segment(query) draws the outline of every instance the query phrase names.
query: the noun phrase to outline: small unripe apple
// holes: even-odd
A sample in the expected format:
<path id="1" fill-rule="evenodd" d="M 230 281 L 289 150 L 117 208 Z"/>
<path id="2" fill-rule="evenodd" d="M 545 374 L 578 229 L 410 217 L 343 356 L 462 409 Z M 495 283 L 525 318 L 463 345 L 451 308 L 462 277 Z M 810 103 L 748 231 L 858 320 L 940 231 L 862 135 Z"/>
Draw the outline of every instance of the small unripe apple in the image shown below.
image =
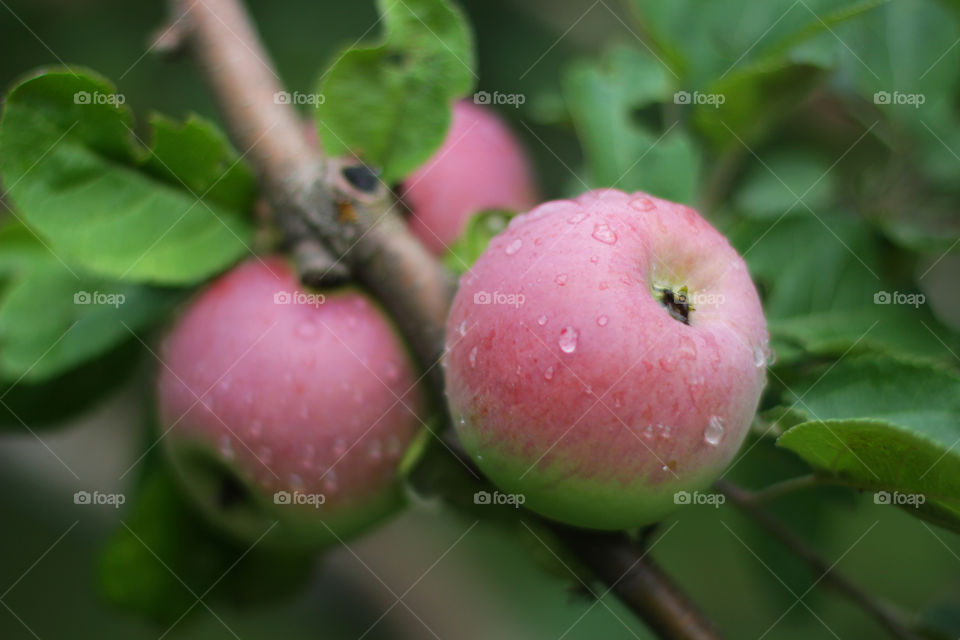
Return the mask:
<path id="1" fill-rule="evenodd" d="M 653 523 L 685 500 L 681 492 L 706 488 L 727 466 L 746 436 L 765 383 L 768 336 L 760 300 L 743 261 L 727 240 L 694 210 L 644 194 L 598 189 L 571 200 L 548 202 L 513 220 L 462 278 L 447 324 L 446 392 L 461 443 L 483 471 L 505 492 L 524 494 L 526 506 L 551 518 L 587 528 L 622 529 Z"/>
<path id="2" fill-rule="evenodd" d="M 249 260 L 218 279 L 197 297 L 169 334 L 163 346 L 158 385 L 158 409 L 163 440 L 186 489 L 217 524 L 246 539 L 258 539 L 274 521 L 280 523 L 277 540 L 286 546 L 317 546 L 358 532 L 388 515 L 403 503 L 397 463 L 419 430 L 426 402 L 416 383 L 417 369 L 386 314 L 363 294 L 351 287 L 320 293 L 303 289 L 285 260 L 276 257 Z"/>
<path id="3" fill-rule="evenodd" d="M 438 255 L 443 253 L 462 233 L 470 216 L 487 209 L 502 209 L 514 211 L 526 211 L 536 203 L 537 196 L 529 162 L 523 149 L 502 120 L 491 110 L 467 101 L 454 103 L 452 122 L 443 145 L 426 164 L 410 175 L 402 187 L 402 196 L 410 210 L 409 227 L 431 252 Z"/>

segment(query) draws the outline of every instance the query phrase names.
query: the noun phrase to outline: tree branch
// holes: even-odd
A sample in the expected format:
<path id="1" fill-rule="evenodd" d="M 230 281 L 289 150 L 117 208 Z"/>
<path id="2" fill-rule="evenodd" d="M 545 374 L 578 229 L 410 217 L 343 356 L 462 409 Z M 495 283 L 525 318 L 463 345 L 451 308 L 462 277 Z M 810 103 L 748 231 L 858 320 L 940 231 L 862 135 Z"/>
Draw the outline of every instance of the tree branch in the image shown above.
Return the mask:
<path id="1" fill-rule="evenodd" d="M 749 498 L 754 504 L 758 506 L 762 503 L 772 501 L 796 491 L 824 485 L 831 484 L 829 480 L 812 472 L 811 474 L 790 478 L 767 486 L 760 490 L 749 492 Z"/>
<path id="2" fill-rule="evenodd" d="M 390 313 L 410 342 L 423 367 L 430 370 L 435 389 L 442 389 L 441 371 L 435 366 L 444 349 L 444 324 L 453 289 L 452 278 L 405 228 L 385 185 L 371 193 L 361 192 L 342 176 L 340 163 L 326 159 L 306 141 L 299 117 L 291 105 L 278 98 L 283 89 L 243 7 L 235 0 L 172 0 L 175 23 L 181 25 L 214 93 L 235 143 L 248 157 L 260 177 L 261 185 L 283 229 L 306 228 L 332 253 L 334 263 L 345 262 L 355 278 L 368 288 Z"/>
<path id="3" fill-rule="evenodd" d="M 373 194 L 357 190 L 345 177 L 337 160 L 326 158 L 306 142 L 297 116 L 290 104 L 274 99 L 283 88 L 239 0 L 171 0 L 174 22 L 181 27 L 212 88 L 236 144 L 253 164 L 280 226 L 297 247 L 296 235 L 308 234 L 305 263 L 324 264 L 315 254 L 320 244 L 332 255 L 332 264 L 346 263 L 352 276 L 366 287 L 385 307 L 409 341 L 422 366 L 429 370 L 433 392 L 442 399 L 443 381 L 441 369 L 435 366 L 444 350 L 444 325 L 454 286 L 448 273 L 412 236 L 394 210 L 396 205 L 385 184 Z M 662 571 L 645 556 L 645 551 L 621 534 L 600 534 L 551 525 L 564 537 L 575 553 L 663 638 L 718 638 L 708 622 Z M 313 271 L 311 279 L 324 276 Z"/>
<path id="4" fill-rule="evenodd" d="M 681 638 L 689 640 L 717 640 L 721 637 L 713 626 L 672 580 L 649 556 L 649 551 L 621 533 L 602 533 L 554 526 L 554 530 L 567 547 L 626 604 L 638 614 L 660 638 Z"/>
<path id="5" fill-rule="evenodd" d="M 847 597 L 871 616 L 893 636 L 905 640 L 918 640 L 918 636 L 912 631 L 899 614 L 889 605 L 875 598 L 840 574 L 810 546 L 781 522 L 760 507 L 760 502 L 754 494 L 726 480 L 718 480 L 714 486 L 727 496 L 735 506 L 742 510 L 808 566 L 826 584 L 831 586 Z"/>

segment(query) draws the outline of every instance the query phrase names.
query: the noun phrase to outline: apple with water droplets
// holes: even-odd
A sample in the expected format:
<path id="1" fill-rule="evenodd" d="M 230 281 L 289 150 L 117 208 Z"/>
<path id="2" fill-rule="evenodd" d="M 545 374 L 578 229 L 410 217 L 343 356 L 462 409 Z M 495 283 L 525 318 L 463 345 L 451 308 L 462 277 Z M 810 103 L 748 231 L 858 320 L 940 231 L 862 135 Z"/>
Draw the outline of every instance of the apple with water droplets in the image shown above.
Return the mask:
<path id="1" fill-rule="evenodd" d="M 214 523 L 245 540 L 257 540 L 276 522 L 280 524 L 263 542 L 291 547 L 317 547 L 360 532 L 395 511 L 404 502 L 397 465 L 420 430 L 427 401 L 417 383 L 417 369 L 402 340 L 382 309 L 352 286 L 321 292 L 302 289 L 291 267 L 280 257 L 253 258 L 222 276 L 199 294 L 179 319 L 162 346 L 158 385 L 158 411 L 163 443 L 184 486 Z"/>
<path id="2" fill-rule="evenodd" d="M 488 477 L 504 492 L 524 494 L 526 506 L 548 517 L 577 526 L 601 529 L 631 528 L 655 522 L 684 501 L 681 492 L 704 489 L 726 469 L 745 439 L 765 384 L 769 337 L 759 297 L 743 260 L 720 233 L 691 208 L 643 194 L 597 189 L 572 200 L 549 201 L 514 219 L 463 276 L 448 319 L 445 373 L 447 398 L 462 445 Z"/>
<path id="3" fill-rule="evenodd" d="M 536 189 L 529 162 L 523 149 L 505 123 L 492 110 L 468 101 L 458 101 L 453 106 L 452 122 L 444 143 L 428 162 L 408 177 L 402 186 L 402 196 L 411 212 L 408 223 L 410 229 L 433 254 L 442 254 L 462 233 L 470 216 L 485 210 L 498 209 L 524 212 L 536 203 Z"/>

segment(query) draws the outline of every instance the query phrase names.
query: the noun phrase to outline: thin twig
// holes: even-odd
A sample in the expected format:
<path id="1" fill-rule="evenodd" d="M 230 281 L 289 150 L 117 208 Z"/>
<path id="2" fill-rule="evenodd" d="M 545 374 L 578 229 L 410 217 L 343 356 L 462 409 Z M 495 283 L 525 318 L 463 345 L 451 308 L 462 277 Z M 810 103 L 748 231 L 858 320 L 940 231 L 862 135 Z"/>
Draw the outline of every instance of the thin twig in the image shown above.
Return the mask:
<path id="1" fill-rule="evenodd" d="M 453 290 L 451 277 L 412 235 L 393 211 L 395 203 L 385 187 L 372 194 L 356 190 L 338 169 L 335 159 L 326 159 L 306 142 L 293 107 L 274 97 L 283 89 L 247 15 L 237 0 L 171 0 L 176 19 L 182 22 L 190 44 L 222 109 L 230 133 L 254 166 L 279 223 L 288 235 L 306 232 L 328 249 L 335 263 L 343 261 L 354 276 L 387 308 L 425 368 L 430 368 L 432 389 L 442 398 L 443 382 L 441 368 L 432 366 L 443 353 L 445 321 Z M 621 535 L 604 535 L 556 527 L 564 532 L 575 553 L 663 638 L 718 638 L 710 625 L 670 579 L 644 556 L 644 550 Z"/>
<path id="2" fill-rule="evenodd" d="M 829 483 L 828 479 L 814 473 L 790 478 L 767 486 L 762 489 L 754 491 L 749 493 L 749 499 L 756 505 L 758 505 L 772 501 L 796 491 L 824 485 Z"/>
<path id="3" fill-rule="evenodd" d="M 826 584 L 836 589 L 874 618 L 895 637 L 904 640 L 920 640 L 894 608 L 864 591 L 840 573 L 804 541 L 780 521 L 762 509 L 752 493 L 726 480 L 718 480 L 714 486 L 729 498 L 734 506 L 739 508 L 801 560 Z"/>

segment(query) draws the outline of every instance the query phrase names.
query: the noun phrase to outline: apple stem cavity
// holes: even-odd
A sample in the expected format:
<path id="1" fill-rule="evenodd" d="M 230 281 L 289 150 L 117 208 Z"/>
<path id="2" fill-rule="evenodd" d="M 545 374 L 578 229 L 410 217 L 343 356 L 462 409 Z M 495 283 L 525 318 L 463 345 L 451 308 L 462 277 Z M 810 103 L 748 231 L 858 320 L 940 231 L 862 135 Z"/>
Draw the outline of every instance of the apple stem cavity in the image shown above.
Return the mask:
<path id="1" fill-rule="evenodd" d="M 683 286 L 675 293 L 673 289 L 668 287 L 663 288 L 655 287 L 656 297 L 660 303 L 674 319 L 688 325 L 690 324 L 690 313 L 695 309 L 689 302 L 687 287 Z"/>

